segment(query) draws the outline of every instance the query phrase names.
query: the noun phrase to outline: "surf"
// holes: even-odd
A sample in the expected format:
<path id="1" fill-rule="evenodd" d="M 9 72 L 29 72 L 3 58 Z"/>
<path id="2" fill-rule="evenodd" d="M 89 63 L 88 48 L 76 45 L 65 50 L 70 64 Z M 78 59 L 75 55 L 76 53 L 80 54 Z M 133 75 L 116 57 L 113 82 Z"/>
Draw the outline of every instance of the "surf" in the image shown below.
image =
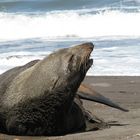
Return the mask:
<path id="1" fill-rule="evenodd" d="M 90 12 L 86 12 L 71 10 L 63 10 L 65 11 L 60 11 L 41 13 L 43 14 L 10 13 L 6 13 L 0 12 L 0 41 L 17 40 L 21 39 L 34 38 L 45 38 L 49 39 L 60 38 L 67 38 L 71 37 L 76 38 L 88 38 L 105 37 L 109 36 L 111 37 L 115 36 L 120 37 L 136 37 L 140 36 L 140 32 L 139 28 L 140 22 L 140 13 L 138 12 L 129 13 L 120 11 L 118 10 L 107 10 L 100 12 L 94 13 Z"/>

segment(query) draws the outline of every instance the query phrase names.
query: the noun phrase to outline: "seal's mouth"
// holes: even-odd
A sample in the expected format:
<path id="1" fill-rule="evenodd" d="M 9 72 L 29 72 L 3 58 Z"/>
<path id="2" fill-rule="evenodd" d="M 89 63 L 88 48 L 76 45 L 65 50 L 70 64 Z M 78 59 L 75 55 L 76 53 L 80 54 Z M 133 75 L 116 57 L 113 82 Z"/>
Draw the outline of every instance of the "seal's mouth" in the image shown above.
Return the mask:
<path id="1" fill-rule="evenodd" d="M 93 59 L 91 58 L 91 54 L 94 48 L 93 46 L 91 47 L 89 47 L 87 52 L 87 56 L 85 60 L 86 60 L 85 64 L 86 62 L 86 68 L 87 72 L 88 70 L 93 64 Z"/>
<path id="2" fill-rule="evenodd" d="M 88 70 L 93 64 L 93 59 L 89 58 L 91 57 L 89 56 L 85 63 L 85 68 L 87 72 Z"/>
<path id="3" fill-rule="evenodd" d="M 86 63 L 86 69 L 88 69 L 92 66 L 93 62 L 93 59 L 88 59 L 88 61 Z"/>

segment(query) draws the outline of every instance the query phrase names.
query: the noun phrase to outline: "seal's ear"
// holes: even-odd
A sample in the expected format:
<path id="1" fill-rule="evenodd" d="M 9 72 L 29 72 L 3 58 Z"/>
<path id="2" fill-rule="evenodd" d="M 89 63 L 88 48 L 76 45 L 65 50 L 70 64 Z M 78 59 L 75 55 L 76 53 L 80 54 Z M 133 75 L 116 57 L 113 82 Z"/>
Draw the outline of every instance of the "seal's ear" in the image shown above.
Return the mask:
<path id="1" fill-rule="evenodd" d="M 83 99 L 93 101 L 104 104 L 109 106 L 126 112 L 130 111 L 121 107 L 117 104 L 113 102 L 109 99 L 105 97 L 99 93 L 95 91 L 90 87 L 88 85 L 82 84 L 81 84 L 79 88 L 77 93 L 81 99 Z"/>

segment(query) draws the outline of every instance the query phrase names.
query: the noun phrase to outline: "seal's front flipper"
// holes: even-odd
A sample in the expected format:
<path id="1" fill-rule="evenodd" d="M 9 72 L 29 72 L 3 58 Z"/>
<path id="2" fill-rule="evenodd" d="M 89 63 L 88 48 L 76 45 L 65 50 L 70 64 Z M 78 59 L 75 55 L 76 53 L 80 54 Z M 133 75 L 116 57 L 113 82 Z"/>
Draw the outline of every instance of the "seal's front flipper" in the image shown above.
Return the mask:
<path id="1" fill-rule="evenodd" d="M 123 111 L 128 112 L 129 110 L 123 108 L 117 104 L 113 102 L 109 99 L 105 97 L 99 93 L 95 91 L 90 87 L 86 85 L 82 84 L 81 84 L 78 90 L 77 95 L 80 95 L 78 96 L 82 99 L 93 101 L 104 104 L 109 106 Z"/>

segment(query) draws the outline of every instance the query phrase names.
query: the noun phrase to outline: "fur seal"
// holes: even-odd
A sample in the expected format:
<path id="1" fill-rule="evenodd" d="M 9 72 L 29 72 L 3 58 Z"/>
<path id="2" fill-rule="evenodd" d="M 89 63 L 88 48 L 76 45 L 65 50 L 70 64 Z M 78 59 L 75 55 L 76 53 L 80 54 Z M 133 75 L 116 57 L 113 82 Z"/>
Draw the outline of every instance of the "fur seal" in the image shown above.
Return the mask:
<path id="1" fill-rule="evenodd" d="M 89 116 L 83 108 L 79 98 L 77 98 L 76 93 L 78 89 L 82 89 L 79 93 L 84 90 L 79 87 L 92 63 L 92 59 L 89 59 L 90 55 L 94 47 L 92 43 L 86 43 L 70 48 L 66 48 L 53 53 L 41 61 L 37 60 L 31 62 L 21 67 L 17 67 L 13 69 L 8 71 L 0 76 L 0 118 L 1 130 L 9 134 L 20 135 L 61 135 L 78 131 L 85 130 L 87 126 L 86 121 L 86 116 Z M 83 99 L 88 99 L 87 97 L 83 96 Z M 95 128 L 93 124 L 91 128 Z M 77 96 L 82 97 L 80 94 Z M 94 101 L 94 98 L 91 99 Z"/>

